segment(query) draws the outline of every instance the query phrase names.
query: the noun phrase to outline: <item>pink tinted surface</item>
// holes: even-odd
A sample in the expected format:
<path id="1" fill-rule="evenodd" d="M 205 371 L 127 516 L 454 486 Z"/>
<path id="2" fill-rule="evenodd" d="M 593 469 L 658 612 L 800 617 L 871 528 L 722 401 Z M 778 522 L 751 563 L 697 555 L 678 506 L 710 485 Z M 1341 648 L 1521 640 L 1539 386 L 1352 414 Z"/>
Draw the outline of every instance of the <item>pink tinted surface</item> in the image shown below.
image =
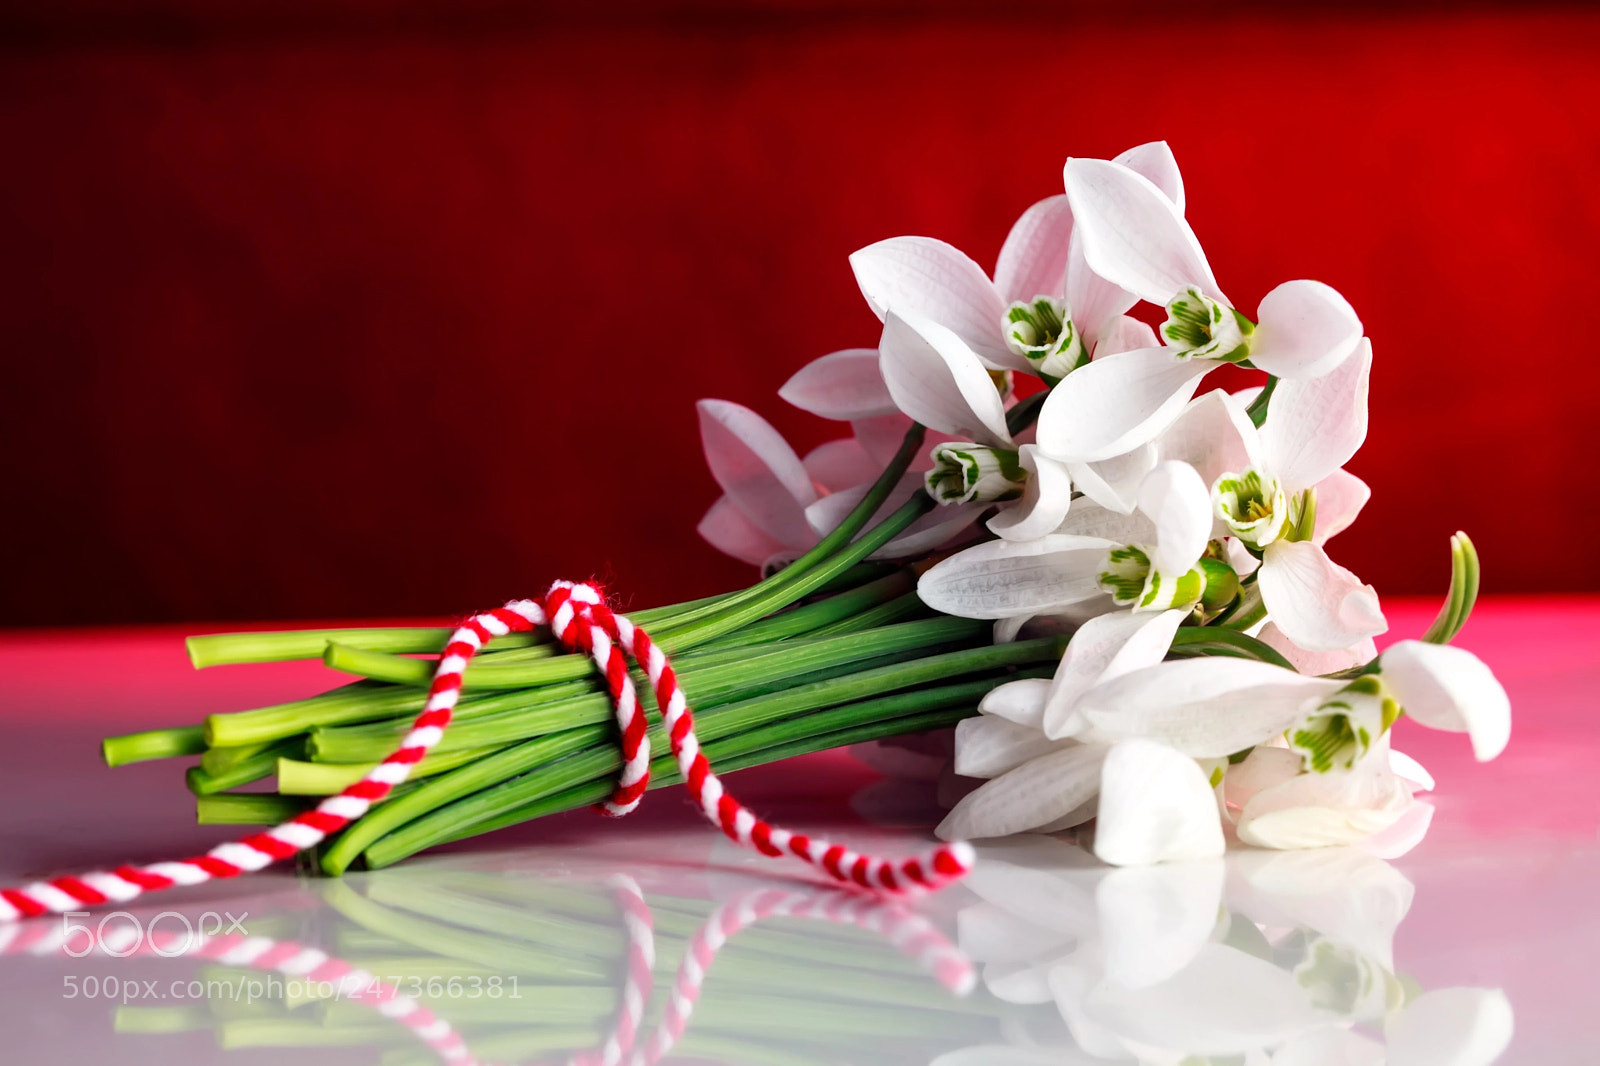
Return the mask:
<path id="1" fill-rule="evenodd" d="M 1600 957 L 1600 910 L 1593 901 L 1600 870 L 1600 777 L 1594 771 L 1600 747 L 1595 691 L 1600 682 L 1600 597 L 1495 599 L 1483 602 L 1459 642 L 1488 661 L 1513 697 L 1514 739 L 1500 760 L 1479 766 L 1461 736 L 1428 732 L 1403 719 L 1396 727 L 1396 747 L 1419 759 L 1437 777 L 1436 816 L 1426 842 L 1392 864 L 1418 891 L 1396 938 L 1396 968 L 1429 989 L 1457 985 L 1504 988 L 1516 1012 L 1517 1036 L 1507 1062 L 1582 1062 L 1600 1039 L 1589 960 Z M 101 735 L 197 721 L 206 714 L 293 698 L 337 684 L 337 677 L 315 664 L 284 664 L 192 671 L 177 628 L 17 632 L 0 637 L 0 705 L 9 741 L 0 751 L 0 882 L 125 861 L 177 857 L 219 841 L 227 829 L 197 826 L 177 765 L 157 763 L 107 770 L 97 758 Z M 449 879 L 488 865 L 526 875 L 648 871 L 651 886 L 718 900 L 740 879 L 785 879 L 799 872 L 736 852 L 697 819 L 676 789 L 652 795 L 638 815 L 618 824 L 579 812 L 514 829 L 350 881 L 368 892 L 421 871 Z M 845 753 L 828 753 L 732 776 L 736 793 L 761 812 L 800 828 L 825 829 L 855 843 L 895 852 L 921 846 L 936 815 L 923 784 L 883 781 Z M 137 1036 L 115 1033 L 110 1005 L 60 999 L 63 975 L 106 970 L 54 960 L 0 959 L 0 1023 L 16 1034 L 24 1061 L 97 1057 L 117 1061 L 278 1061 L 267 1051 L 217 1051 L 210 1033 Z M 309 941 L 332 915 L 318 901 L 327 886 L 297 884 L 287 867 L 230 884 L 167 894 L 132 909 L 147 916 L 168 907 L 188 913 L 227 906 L 290 922 Z M 1420 635 L 1433 614 L 1433 602 L 1391 600 L 1389 640 Z M 963 900 L 961 888 L 927 904 L 944 917 Z M 351 1061 L 335 1052 L 308 1051 L 305 1061 Z M 829 982 L 828 967 L 810 963 L 820 986 Z M 187 973 L 196 965 L 180 960 L 159 965 Z M 930 1061 L 922 1046 L 905 1061 Z M 155 963 L 129 960 L 130 974 Z"/>

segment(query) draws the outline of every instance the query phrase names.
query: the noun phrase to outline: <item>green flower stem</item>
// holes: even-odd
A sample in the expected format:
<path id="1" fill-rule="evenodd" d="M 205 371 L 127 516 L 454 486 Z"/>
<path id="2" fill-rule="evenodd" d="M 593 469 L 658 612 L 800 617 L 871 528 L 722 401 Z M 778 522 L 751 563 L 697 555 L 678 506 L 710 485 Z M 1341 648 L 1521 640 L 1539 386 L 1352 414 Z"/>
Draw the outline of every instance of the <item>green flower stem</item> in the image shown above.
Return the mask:
<path id="1" fill-rule="evenodd" d="M 846 547 L 889 497 L 920 450 L 926 435 L 925 427 L 914 423 L 907 431 L 898 450 L 866 495 L 835 529 L 821 539 L 817 545 L 776 574 L 748 588 L 732 594 L 724 602 L 705 608 L 699 607 L 681 612 L 663 632 L 654 634 L 663 646 L 672 649 L 664 642 L 667 632 L 678 627 L 708 622 L 714 617 L 731 612 L 745 620 L 721 632 L 728 632 L 776 610 L 776 605 L 748 615 L 745 609 L 755 603 L 772 603 L 783 606 L 798 600 L 805 592 L 785 597 L 783 592 L 796 583 L 807 585 L 807 592 L 823 587 L 825 582 L 806 583 L 815 569 L 833 561 L 835 554 Z M 871 551 L 859 553 L 851 559 L 851 566 L 866 559 Z M 831 571 L 829 580 L 848 570 L 848 566 Z"/>
<path id="2" fill-rule="evenodd" d="M 1250 574 L 1240 584 L 1239 596 L 1208 628 L 1225 629 L 1242 633 L 1268 616 L 1255 574 Z"/>
<path id="3" fill-rule="evenodd" d="M 765 763 L 783 757 L 895 734 L 937 728 L 973 714 L 977 702 L 1001 680 L 995 677 L 864 700 L 813 713 L 769 714 L 753 727 L 737 715 L 725 715 L 723 724 L 706 715 L 698 731 L 707 757 L 724 772 Z M 426 814 L 387 834 L 362 850 L 370 867 L 385 866 L 433 845 L 600 800 L 607 796 L 622 760 L 611 738 L 607 736 L 601 745 L 470 795 Z M 670 751 L 652 761 L 653 788 L 680 781 Z M 362 833 L 366 819 L 349 828 L 324 858 L 325 872 L 343 872 L 328 860 L 346 857 L 345 839 Z M 653 725 L 652 751 L 667 750 Z M 1048 676 L 1054 668 L 1040 668 L 1014 676 Z M 762 710 L 782 710 L 769 704 Z M 388 812 L 376 811 L 368 819 Z M 1051 645 L 1052 641 L 1027 643 Z"/>
<path id="4" fill-rule="evenodd" d="M 601 765 L 595 775 L 611 773 L 621 764 L 615 749 L 614 728 L 607 721 L 530 739 L 428 782 L 414 794 L 372 812 L 343 832 L 323 856 L 323 869 L 330 873 L 341 873 L 369 843 L 436 808 L 467 797 L 488 803 L 484 817 L 499 809 L 495 800 L 479 800 L 492 787 L 567 756 L 591 749 L 599 752 Z M 1055 646 L 1053 640 L 1044 640 L 957 652 L 798 687 L 719 708 L 697 716 L 697 730 L 702 742 L 774 721 L 797 718 L 815 710 L 866 699 L 903 688 L 1006 665 L 1029 663 Z M 659 722 L 650 726 L 654 750 L 667 750 Z M 856 714 L 882 713 L 883 708 L 857 706 Z M 910 693 L 911 700 L 940 698 L 936 694 Z M 531 777 L 543 780 L 549 768 Z M 610 715 L 609 706 L 602 706 L 599 713 Z"/>
<path id="5" fill-rule="evenodd" d="M 597 694 L 528 707 L 525 711 L 494 715 L 455 724 L 434 750 L 453 753 L 467 748 L 501 748 L 537 737 L 555 735 L 574 728 L 610 724 L 615 714 L 608 696 Z M 736 683 L 717 687 L 712 698 L 690 701 L 699 714 L 708 714 L 730 704 L 798 686 L 913 660 L 934 651 L 954 650 L 948 645 L 909 649 L 794 675 L 778 675 L 748 686 Z M 313 730 L 308 740 L 308 755 L 320 764 L 372 763 L 387 756 L 410 727 L 409 720 L 402 719 L 387 723 Z M 657 704 L 641 677 L 636 677 L 636 694 L 642 709 L 649 715 L 657 712 Z"/>
<path id="6" fill-rule="evenodd" d="M 245 711 L 210 716 L 205 723 L 206 735 L 213 746 L 236 746 L 277 740 L 304 733 L 318 726 L 347 724 L 401 716 L 413 719 L 425 703 L 426 691 L 418 688 L 363 681 L 303 700 Z M 522 690 L 475 698 L 465 698 L 455 711 L 457 719 L 492 713 L 523 705 L 533 699 L 560 699 L 598 690 L 598 682 L 589 679 L 545 687 L 537 697 Z"/>
<path id="7" fill-rule="evenodd" d="M 1270 400 L 1280 379 L 1275 376 L 1269 375 L 1262 390 L 1247 408 L 1246 414 L 1258 429 L 1264 425 L 1268 414 Z"/>
<path id="8" fill-rule="evenodd" d="M 385 628 L 306 630 L 211 634 L 187 638 L 186 645 L 192 663 L 197 670 L 214 666 L 319 658 L 328 642 L 333 641 L 367 650 L 400 653 L 438 652 L 453 630 L 442 627 L 393 627 Z M 518 634 L 501 638 L 501 646 L 529 646 L 535 642 L 534 634 Z"/>
<path id="9" fill-rule="evenodd" d="M 136 762 L 201 754 L 207 749 L 202 726 L 184 726 L 105 738 L 102 743 L 102 754 L 107 767 L 114 767 Z"/>
<path id="10" fill-rule="evenodd" d="M 438 653 L 454 629 L 450 627 L 381 627 L 223 633 L 190 637 L 185 643 L 193 665 L 198 669 L 214 666 L 320 658 L 329 641 L 364 650 L 401 654 Z M 630 613 L 629 617 L 640 624 L 656 623 L 684 610 L 708 610 L 730 595 L 720 594 L 692 601 Z M 549 641 L 547 634 L 511 634 L 497 639 L 496 649 L 524 648 Z"/>
<path id="11" fill-rule="evenodd" d="M 924 658 L 929 650 L 944 644 L 970 642 L 987 635 L 988 627 L 982 621 L 939 617 L 786 646 L 782 645 L 769 652 L 703 668 L 687 662 L 681 666 L 680 680 L 690 704 L 705 711 L 733 700 L 762 694 L 761 689 L 793 689 L 798 679 L 842 667 L 858 678 L 861 663 L 885 656 Z M 504 744 L 583 725 L 605 723 L 615 715 L 608 694 L 597 693 L 557 702 L 541 702 L 522 710 L 458 721 L 445 736 L 438 750 Z M 382 759 L 410 726 L 409 719 L 397 718 L 386 722 L 339 728 L 317 728 L 312 734 L 310 753 L 316 761 L 349 763 Z M 657 708 L 647 685 L 638 684 L 639 698 L 647 713 Z"/>
<path id="12" fill-rule="evenodd" d="M 541 796 L 478 816 L 478 811 L 455 812 L 450 806 L 415 821 L 366 848 L 363 857 L 368 869 L 384 868 L 430 847 L 465 839 L 546 816 L 595 805 L 611 795 L 620 763 L 614 752 L 591 751 L 540 771 L 549 786 Z M 738 755 L 729 755 L 722 744 L 708 746 L 705 753 L 722 775 L 796 756 L 870 740 L 946 727 L 976 713 L 976 701 L 956 708 L 870 722 Z M 653 760 L 649 790 L 664 788 L 683 781 L 670 754 Z M 1048 670 L 1022 672 L 1019 676 L 1049 676 Z"/>
<path id="13" fill-rule="evenodd" d="M 743 628 L 734 639 L 740 645 L 763 643 L 785 639 L 843 619 L 907 592 L 914 585 L 908 574 L 894 574 L 847 592 L 772 616 Z M 464 675 L 464 690 L 524 688 L 594 676 L 594 666 L 586 654 L 571 654 L 543 660 L 508 662 L 472 661 Z M 360 650 L 330 642 L 324 654 L 324 664 L 333 669 L 389 683 L 425 687 L 431 683 L 437 664 L 435 660 L 417 659 Z"/>
<path id="14" fill-rule="evenodd" d="M 206 774 L 216 777 L 224 775 L 241 763 L 259 754 L 271 746 L 273 742 L 237 746 L 208 748 L 201 756 L 199 766 Z"/>
<path id="15" fill-rule="evenodd" d="M 293 817 L 311 806 L 311 800 L 271 793 L 221 793 L 201 795 L 196 798 L 197 823 L 203 825 L 276 825 Z"/>
<path id="16" fill-rule="evenodd" d="M 1284 656 L 1265 642 L 1233 629 L 1217 626 L 1179 627 L 1174 636 L 1170 657 L 1181 658 L 1208 655 L 1221 655 L 1252 659 L 1273 664 L 1291 670 L 1295 669 Z"/>
<path id="17" fill-rule="evenodd" d="M 1473 543 L 1463 531 L 1451 536 L 1452 574 L 1446 602 L 1422 639 L 1435 644 L 1447 644 L 1457 635 L 1465 624 L 1475 604 L 1479 589 L 1480 573 L 1479 560 Z"/>
<path id="18" fill-rule="evenodd" d="M 271 776 L 276 771 L 279 758 L 296 758 L 304 753 L 304 742 L 300 737 L 294 737 L 272 744 L 236 762 L 224 772 L 214 775 L 197 766 L 190 767 L 186 774 L 186 784 L 195 795 L 205 795 L 223 791 Z"/>
<path id="19" fill-rule="evenodd" d="M 831 579 L 872 554 L 937 505 L 925 492 L 919 492 L 876 527 L 826 561 L 784 585 L 765 590 L 761 594 L 711 616 L 658 636 L 657 643 L 670 653 L 705 643 L 749 625 L 811 593 Z"/>
<path id="20" fill-rule="evenodd" d="M 360 779 L 377 765 L 376 761 L 365 763 L 343 763 L 309 762 L 280 757 L 276 766 L 279 795 L 322 796 L 337 793 Z M 492 754 L 499 749 L 495 747 L 470 747 L 446 751 L 433 750 L 412 769 L 410 779 L 414 780 L 447 772 Z"/>
<path id="21" fill-rule="evenodd" d="M 1021 432 L 1036 421 L 1043 406 L 1051 393 L 1051 389 L 1047 388 L 1039 391 L 1017 402 L 1006 414 L 1007 430 L 1013 434 Z"/>

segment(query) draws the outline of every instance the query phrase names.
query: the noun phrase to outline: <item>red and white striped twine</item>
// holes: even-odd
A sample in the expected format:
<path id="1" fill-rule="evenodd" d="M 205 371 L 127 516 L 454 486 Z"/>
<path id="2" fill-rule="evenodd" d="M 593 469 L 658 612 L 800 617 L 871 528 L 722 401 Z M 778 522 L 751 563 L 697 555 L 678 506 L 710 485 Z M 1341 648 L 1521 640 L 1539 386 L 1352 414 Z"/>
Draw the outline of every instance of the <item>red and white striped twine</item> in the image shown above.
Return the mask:
<path id="1" fill-rule="evenodd" d="M 938 887 L 967 873 L 974 859 L 971 847 L 961 842 L 942 845 L 923 856 L 893 862 L 768 824 L 728 795 L 703 754 L 693 730 L 693 718 L 668 657 L 642 630 L 608 608 L 598 590 L 588 583 L 554 582 L 543 603 L 523 599 L 472 617 L 455 630 L 441 653 L 426 703 L 397 750 L 348 788 L 272 829 L 217 846 L 194 858 L 60 877 L 0 891 L 0 923 L 128 901 L 147 892 L 250 873 L 313 846 L 353 822 L 408 777 L 417 763 L 439 742 L 450 723 L 469 660 L 493 638 L 547 624 L 565 647 L 587 651 L 606 678 L 621 734 L 623 765 L 616 789 L 600 808 L 611 816 L 623 816 L 637 807 L 648 785 L 650 753 L 645 721 L 624 658 L 631 657 L 645 672 L 653 688 L 670 744 L 690 794 L 707 818 L 738 843 L 769 856 L 794 855 L 843 883 L 889 892 Z"/>

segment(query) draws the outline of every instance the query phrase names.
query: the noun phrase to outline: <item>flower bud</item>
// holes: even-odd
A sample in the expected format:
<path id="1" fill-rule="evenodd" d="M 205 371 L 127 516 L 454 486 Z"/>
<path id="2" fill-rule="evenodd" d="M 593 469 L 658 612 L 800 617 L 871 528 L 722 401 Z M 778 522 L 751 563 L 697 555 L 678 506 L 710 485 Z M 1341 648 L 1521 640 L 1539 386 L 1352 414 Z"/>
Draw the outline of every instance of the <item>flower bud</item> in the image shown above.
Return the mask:
<path id="1" fill-rule="evenodd" d="M 1038 294 L 1032 301 L 1011 303 L 1005 314 L 1004 329 L 1007 343 L 1011 350 L 1027 359 L 1038 375 L 1050 385 L 1056 384 L 1070 372 L 1088 361 L 1088 354 L 1071 319 L 1070 309 L 1063 300 Z"/>
<path id="2" fill-rule="evenodd" d="M 953 442 L 936 445 L 931 454 L 935 466 L 924 476 L 928 494 L 943 504 L 1016 499 L 1021 496 L 1028 476 L 1019 459 L 1018 452 L 965 442 Z"/>
<path id="3" fill-rule="evenodd" d="M 1159 331 L 1167 344 L 1178 349 L 1184 357 L 1215 359 L 1230 362 L 1242 362 L 1249 358 L 1251 336 L 1255 327 L 1250 320 L 1218 302 L 1202 294 L 1198 288 L 1191 287 L 1173 298 L 1167 305 L 1168 317 Z"/>

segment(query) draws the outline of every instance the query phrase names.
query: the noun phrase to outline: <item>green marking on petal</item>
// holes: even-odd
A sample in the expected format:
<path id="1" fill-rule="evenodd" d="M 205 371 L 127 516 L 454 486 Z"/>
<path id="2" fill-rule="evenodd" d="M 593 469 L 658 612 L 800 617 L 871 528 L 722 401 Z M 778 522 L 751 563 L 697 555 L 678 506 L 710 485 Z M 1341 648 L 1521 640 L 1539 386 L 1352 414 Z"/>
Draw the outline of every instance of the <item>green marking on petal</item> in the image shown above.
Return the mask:
<path id="1" fill-rule="evenodd" d="M 1191 287 L 1174 296 L 1167 306 L 1168 317 L 1159 330 L 1162 338 L 1183 357 L 1213 359 L 1230 362 L 1243 362 L 1249 358 L 1251 338 L 1255 328 L 1254 323 L 1237 312 L 1206 296 L 1197 287 Z"/>
<path id="2" fill-rule="evenodd" d="M 1033 300 L 1013 302 L 1006 310 L 1003 323 L 1007 343 L 1011 350 L 1027 359 L 1035 372 L 1049 384 L 1054 385 L 1072 371 L 1088 362 L 1088 353 L 1071 319 L 1070 309 L 1064 300 L 1038 294 Z"/>
<path id="3" fill-rule="evenodd" d="M 1136 546 L 1128 545 L 1108 551 L 1108 569 L 1099 575 L 1099 585 L 1111 595 L 1119 606 L 1130 606 L 1142 597 L 1151 570 L 1148 554 Z"/>
<path id="4" fill-rule="evenodd" d="M 986 502 L 1019 498 L 1028 477 L 1016 451 L 960 442 L 939 444 L 931 451 L 934 467 L 924 476 L 928 494 L 944 505 L 975 501 Z"/>
<path id="5" fill-rule="evenodd" d="M 1213 504 L 1218 515 L 1227 525 L 1231 533 L 1250 548 L 1261 549 L 1279 538 L 1290 515 L 1284 492 L 1276 479 L 1265 476 L 1252 467 L 1241 473 L 1223 473 L 1212 488 Z M 1314 523 L 1314 510 L 1310 518 Z"/>
<path id="6" fill-rule="evenodd" d="M 1322 773 L 1335 769 L 1349 770 L 1370 751 L 1375 739 L 1384 733 L 1401 712 L 1399 706 L 1377 676 L 1367 675 L 1356 679 L 1320 705 L 1287 733 L 1290 747 L 1301 753 L 1308 771 Z"/>

